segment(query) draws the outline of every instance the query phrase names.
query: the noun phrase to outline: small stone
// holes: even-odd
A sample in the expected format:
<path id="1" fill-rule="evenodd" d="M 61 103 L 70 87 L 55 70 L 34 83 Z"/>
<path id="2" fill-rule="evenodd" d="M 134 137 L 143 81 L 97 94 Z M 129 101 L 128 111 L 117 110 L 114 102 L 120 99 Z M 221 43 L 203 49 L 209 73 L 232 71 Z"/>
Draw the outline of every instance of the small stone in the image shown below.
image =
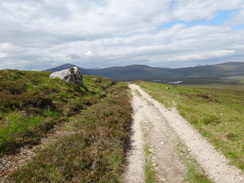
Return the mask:
<path id="1" fill-rule="evenodd" d="M 160 178 L 160 181 L 165 182 L 166 182 L 166 179 L 164 178 Z"/>

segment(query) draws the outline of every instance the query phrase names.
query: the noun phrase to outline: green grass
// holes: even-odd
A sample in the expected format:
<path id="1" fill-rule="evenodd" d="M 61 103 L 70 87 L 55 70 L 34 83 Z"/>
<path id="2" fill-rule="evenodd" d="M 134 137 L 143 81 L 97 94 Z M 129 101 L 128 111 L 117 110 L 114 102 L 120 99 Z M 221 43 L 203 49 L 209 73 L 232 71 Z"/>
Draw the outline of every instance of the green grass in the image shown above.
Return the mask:
<path id="1" fill-rule="evenodd" d="M 15 152 L 20 147 L 26 144 L 35 144 L 39 142 L 41 137 L 43 137 L 54 125 L 66 120 L 71 116 L 82 110 L 85 110 L 87 107 L 99 102 L 106 94 L 105 90 L 115 83 L 110 79 L 93 76 L 84 76 L 83 78 L 85 85 L 84 87 L 80 87 L 73 83 L 69 83 L 59 79 L 49 79 L 50 72 L 18 71 L 20 70 L 0 70 L 0 100 L 1 98 L 0 107 L 0 157 L 6 154 Z"/>
<path id="2" fill-rule="evenodd" d="M 195 183 L 212 183 L 212 181 L 210 181 L 206 175 L 198 170 L 199 168 L 197 164 L 197 166 L 194 164 L 190 164 L 189 162 L 188 168 L 188 172 L 187 174 L 188 178 L 186 179 L 188 182 Z"/>
<path id="3" fill-rule="evenodd" d="M 154 169 L 154 167 L 151 161 L 147 161 L 145 165 L 145 173 L 146 181 L 144 182 L 149 183 L 155 183 L 157 182 L 155 177 L 156 177 Z"/>
<path id="4" fill-rule="evenodd" d="M 244 135 L 243 131 L 244 127 L 244 106 L 243 102 L 244 96 L 244 92 L 239 88 L 237 90 L 222 88 L 204 88 L 180 86 L 176 86 L 152 83 L 144 82 L 136 82 L 156 100 L 163 103 L 167 108 L 175 107 L 179 110 L 180 114 L 187 120 L 220 151 L 229 159 L 230 159 L 232 164 L 241 169 L 244 170 Z"/>
<path id="5" fill-rule="evenodd" d="M 215 83 L 210 83 L 206 82 L 205 84 L 193 85 L 188 85 L 186 86 L 199 88 L 212 89 L 219 89 L 223 90 L 238 91 L 244 91 L 244 79 L 238 79 L 234 80 L 220 80 L 219 82 Z"/>
<path id="6" fill-rule="evenodd" d="M 145 182 L 148 183 L 154 183 L 158 182 L 156 177 L 156 173 L 155 168 L 153 165 L 152 160 L 151 162 L 150 157 L 151 153 L 148 146 L 146 144 L 145 151 L 145 172 L 144 170 L 145 176 Z"/>
<path id="7" fill-rule="evenodd" d="M 186 181 L 190 183 L 212 183 L 212 182 L 207 176 L 205 173 L 205 172 L 194 158 L 189 152 L 187 148 L 184 144 L 180 143 L 178 143 L 176 148 L 175 148 L 178 155 L 180 159 L 187 169 L 187 172 L 185 180 Z"/>
<path id="8" fill-rule="evenodd" d="M 128 86 L 123 83 L 119 83 L 107 89 L 108 96 L 101 100 L 100 102 L 89 107 L 84 111 L 70 118 L 69 128 L 67 129 L 67 133 L 49 144 L 43 149 L 26 165 L 18 169 L 7 178 L 9 182 L 72 182 L 98 182 L 102 183 L 106 182 L 111 183 L 121 182 L 120 178 L 122 171 L 122 164 L 124 163 L 125 151 L 128 142 L 130 130 L 131 110 Z"/>

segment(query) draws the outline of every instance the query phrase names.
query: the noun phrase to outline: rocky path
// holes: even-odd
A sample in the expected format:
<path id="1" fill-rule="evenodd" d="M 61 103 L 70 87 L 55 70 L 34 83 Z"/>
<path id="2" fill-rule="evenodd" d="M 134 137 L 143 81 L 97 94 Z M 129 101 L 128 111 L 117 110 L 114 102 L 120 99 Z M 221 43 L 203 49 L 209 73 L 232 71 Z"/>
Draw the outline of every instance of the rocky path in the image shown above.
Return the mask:
<path id="1" fill-rule="evenodd" d="M 218 152 L 195 130 L 178 114 L 176 110 L 169 111 L 158 102 L 154 100 L 138 86 L 133 84 L 129 84 L 133 94 L 132 105 L 134 113 L 132 128 L 131 147 L 128 153 L 128 167 L 123 176 L 125 183 L 141 183 L 145 182 L 144 170 L 145 162 L 145 147 L 150 153 L 150 160 L 154 166 L 155 171 L 157 175 L 158 182 L 170 182 L 175 183 L 186 182 L 187 166 L 183 163 L 179 148 L 181 143 L 186 147 L 189 154 L 196 159 L 211 180 L 216 183 L 244 183 L 244 175 L 236 168 L 228 165 L 228 162 L 223 155 Z"/>

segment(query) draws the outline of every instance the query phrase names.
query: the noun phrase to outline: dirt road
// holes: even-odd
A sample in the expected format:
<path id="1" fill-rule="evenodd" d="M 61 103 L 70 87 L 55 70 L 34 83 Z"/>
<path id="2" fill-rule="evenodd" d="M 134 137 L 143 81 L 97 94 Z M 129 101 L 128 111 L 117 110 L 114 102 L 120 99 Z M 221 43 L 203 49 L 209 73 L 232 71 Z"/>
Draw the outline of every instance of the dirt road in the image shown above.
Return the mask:
<path id="1" fill-rule="evenodd" d="M 141 183 L 145 182 L 144 170 L 145 164 L 145 158 L 149 158 L 153 165 L 157 176 L 158 182 L 170 182 L 174 183 L 187 182 L 186 177 L 187 171 L 188 171 L 186 163 L 184 163 L 182 155 L 193 157 L 201 166 L 212 181 L 218 183 L 244 183 L 244 175 L 236 168 L 228 165 L 228 162 L 223 155 L 218 152 L 194 129 L 179 115 L 175 109 L 170 111 L 168 110 L 158 102 L 154 100 L 138 86 L 130 83 L 129 87 L 131 88 L 133 97 L 132 100 L 132 105 L 134 113 L 133 118 L 131 144 L 131 148 L 128 153 L 128 167 L 123 176 L 124 181 L 127 183 Z M 145 151 L 149 151 L 149 157 L 145 157 Z M 186 148 L 187 154 L 184 153 Z"/>

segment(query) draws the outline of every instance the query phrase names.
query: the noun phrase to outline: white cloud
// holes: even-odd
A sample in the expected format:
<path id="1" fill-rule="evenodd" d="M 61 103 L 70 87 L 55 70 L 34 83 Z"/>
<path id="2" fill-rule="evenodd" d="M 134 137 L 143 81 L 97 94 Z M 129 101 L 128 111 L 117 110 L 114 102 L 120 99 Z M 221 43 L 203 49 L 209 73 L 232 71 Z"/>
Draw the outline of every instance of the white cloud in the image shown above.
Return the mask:
<path id="1" fill-rule="evenodd" d="M 235 61 L 243 60 L 244 54 L 244 29 L 234 29 L 235 26 L 243 25 L 243 20 L 244 4 L 242 0 L 228 0 L 224 1 L 208 0 L 204 1 L 200 0 L 144 0 L 143 2 L 138 0 L 100 0 L 78 0 L 62 1 L 54 0 L 50 1 L 46 0 L 37 1 L 29 0 L 17 1 L 19 0 L 6 1 L 0 0 L 0 69 L 5 67 L 14 68 L 35 68 L 43 69 L 68 62 L 83 65 L 86 67 L 98 67 L 120 65 L 124 65 L 143 62 L 147 64 L 161 65 L 165 62 L 173 61 L 182 63 L 194 60 L 202 63 L 206 59 L 213 59 L 213 62 L 225 61 L 239 59 Z M 230 19 L 220 25 L 203 25 L 199 24 L 188 26 L 187 24 L 177 23 L 179 21 L 184 21 L 188 22 L 205 19 L 212 19 L 222 10 L 231 10 Z M 163 25 L 172 22 L 176 22 L 170 27 L 162 29 Z"/>
<path id="2" fill-rule="evenodd" d="M 94 55 L 92 51 L 90 50 L 86 52 L 85 51 L 85 55 L 91 57 L 89 56 L 93 56 Z"/>
<path id="3" fill-rule="evenodd" d="M 243 19 L 244 15 L 244 5 L 243 3 L 242 9 L 237 10 L 234 14 L 233 12 L 233 17 L 228 21 L 228 25 L 229 24 L 233 26 L 238 25 L 236 26 L 241 25 L 243 26 L 244 24 L 244 17 Z"/>
<path id="4" fill-rule="evenodd" d="M 214 51 L 210 51 L 200 52 L 192 54 L 187 54 L 175 56 L 171 56 L 171 57 L 164 59 L 167 61 L 183 61 L 200 60 L 206 60 L 224 57 L 227 56 L 233 55 L 236 52 L 233 50 L 218 50 Z"/>
<path id="5" fill-rule="evenodd" d="M 200 0 L 176 0 L 173 6 L 172 17 L 179 20 L 190 21 L 201 19 L 210 19 L 214 17 L 218 11 L 223 10 L 228 10 L 240 8 L 240 5 L 242 5 L 242 1 L 240 0 L 228 0 L 224 1 L 208 0 L 204 1 Z"/>
<path id="6" fill-rule="evenodd" d="M 0 58 L 3 58 L 7 56 L 5 53 L 0 53 Z"/>

